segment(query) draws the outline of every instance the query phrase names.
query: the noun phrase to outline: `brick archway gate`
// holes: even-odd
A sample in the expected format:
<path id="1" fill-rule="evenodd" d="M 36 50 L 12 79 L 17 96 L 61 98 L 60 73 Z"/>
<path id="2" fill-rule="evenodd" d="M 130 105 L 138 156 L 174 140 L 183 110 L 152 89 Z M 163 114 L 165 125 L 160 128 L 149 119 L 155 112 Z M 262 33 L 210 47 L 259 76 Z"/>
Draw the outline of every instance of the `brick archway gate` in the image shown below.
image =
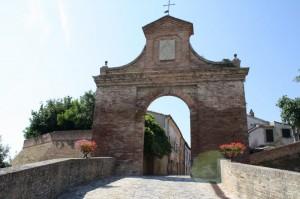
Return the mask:
<path id="1" fill-rule="evenodd" d="M 244 89 L 243 83 L 248 72 L 248 68 L 240 68 L 240 61 L 236 58 L 231 61 L 213 62 L 205 59 L 197 54 L 192 48 L 189 42 L 189 38 L 193 33 L 193 24 L 170 16 L 165 16 L 143 27 L 146 38 L 146 45 L 141 54 L 132 62 L 125 66 L 109 68 L 105 66 L 101 67 L 100 74 L 94 78 L 97 85 L 96 100 L 93 128 L 93 139 L 99 144 L 94 156 L 111 156 L 117 158 L 116 175 L 141 175 L 143 170 L 144 115 L 150 103 L 158 97 L 167 95 L 176 96 L 184 100 L 190 109 L 191 129 L 191 142 L 192 158 L 196 158 L 198 154 L 207 150 L 216 149 L 221 144 L 235 140 L 247 142 L 247 128 Z"/>

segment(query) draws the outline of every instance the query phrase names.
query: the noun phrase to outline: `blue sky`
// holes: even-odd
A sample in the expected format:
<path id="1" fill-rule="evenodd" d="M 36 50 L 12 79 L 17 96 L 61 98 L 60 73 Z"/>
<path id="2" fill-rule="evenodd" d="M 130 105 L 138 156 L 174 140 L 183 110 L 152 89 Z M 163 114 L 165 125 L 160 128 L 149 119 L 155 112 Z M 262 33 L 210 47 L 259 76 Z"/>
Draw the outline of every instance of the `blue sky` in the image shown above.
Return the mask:
<path id="1" fill-rule="evenodd" d="M 141 52 L 146 40 L 140 27 L 163 16 L 163 6 L 168 0 L 145 1 L 137 0 L 120 1 L 116 0 L 105 1 L 55 0 L 15 0 L 7 1 L 1 0 L 0 5 L 0 105 L 0 133 L 4 143 L 10 145 L 12 156 L 21 149 L 23 140 L 22 130 L 28 125 L 31 110 L 39 107 L 40 103 L 50 98 L 57 98 L 68 96 L 78 97 L 88 90 L 95 90 L 95 85 L 91 76 L 99 74 L 99 69 L 107 59 L 110 67 L 122 65 L 131 61 Z M 251 67 L 245 85 L 247 108 L 252 108 L 258 117 L 271 121 L 280 119 L 280 110 L 275 106 L 278 98 L 285 94 L 291 97 L 299 96 L 300 84 L 292 81 L 300 66 L 299 60 L 300 54 L 300 1 L 294 0 L 281 1 L 277 0 L 246 0 L 242 1 L 236 0 L 223 1 L 219 0 L 175 0 L 176 5 L 171 10 L 171 15 L 192 22 L 194 26 L 194 34 L 191 38 L 191 44 L 198 53 L 208 59 L 216 61 L 225 58 L 232 58 L 235 52 L 242 61 L 242 66 Z M 188 109 L 184 108 L 185 104 L 174 99 L 162 98 L 150 105 L 151 109 L 173 115 L 185 137 L 189 137 Z M 165 106 L 177 108 L 170 110 L 165 110 Z"/>

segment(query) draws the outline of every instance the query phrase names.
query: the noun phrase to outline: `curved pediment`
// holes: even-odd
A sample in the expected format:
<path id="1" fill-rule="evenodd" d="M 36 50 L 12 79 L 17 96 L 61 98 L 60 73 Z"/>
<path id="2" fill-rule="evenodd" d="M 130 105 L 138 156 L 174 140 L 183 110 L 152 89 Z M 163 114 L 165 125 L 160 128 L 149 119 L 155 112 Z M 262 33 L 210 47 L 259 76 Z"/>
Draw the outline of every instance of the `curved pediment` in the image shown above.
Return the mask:
<path id="1" fill-rule="evenodd" d="M 176 32 L 181 31 L 185 31 L 189 33 L 189 35 L 192 35 L 193 33 L 193 24 L 189 22 L 182 20 L 168 15 L 148 24 L 143 27 L 144 35 L 145 33 L 146 37 L 149 35 L 160 33 L 162 32 L 164 35 L 165 31 L 170 32 L 174 31 Z"/>
<path id="2" fill-rule="evenodd" d="M 162 71 L 163 72 L 170 71 L 195 70 L 199 69 L 203 70 L 207 69 L 238 68 L 240 67 L 240 60 L 236 57 L 232 60 L 226 59 L 217 62 L 208 60 L 198 54 L 192 47 L 190 43 L 190 37 L 193 33 L 193 24 L 189 22 L 167 15 L 143 27 L 146 39 L 146 44 L 141 53 L 137 58 L 128 64 L 117 67 L 111 67 L 105 66 L 101 68 L 101 75 L 132 72 Z"/>

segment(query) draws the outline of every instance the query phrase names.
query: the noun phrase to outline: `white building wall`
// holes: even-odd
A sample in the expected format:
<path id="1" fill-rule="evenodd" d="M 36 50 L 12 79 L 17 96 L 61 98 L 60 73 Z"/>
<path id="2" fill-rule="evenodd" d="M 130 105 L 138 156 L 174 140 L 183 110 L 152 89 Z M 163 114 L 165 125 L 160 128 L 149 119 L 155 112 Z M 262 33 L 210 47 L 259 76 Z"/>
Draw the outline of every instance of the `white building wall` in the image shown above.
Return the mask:
<path id="1" fill-rule="evenodd" d="M 247 115 L 247 124 L 249 132 L 248 137 L 249 147 L 251 148 L 255 148 L 261 145 L 265 145 L 278 146 L 294 143 L 295 142 L 295 138 L 294 138 L 291 127 L 289 125 L 277 122 L 271 123 L 267 121 L 254 117 L 250 115 Z M 266 130 L 268 129 L 273 129 L 273 135 L 274 141 L 272 142 L 267 142 L 266 135 Z M 285 128 L 291 130 L 291 137 L 285 139 L 282 135 L 282 129 L 286 129 Z"/>
<path id="2" fill-rule="evenodd" d="M 263 128 L 259 128 L 249 134 L 249 147 L 251 148 L 255 148 L 261 145 L 265 145 L 268 144 L 264 141 L 266 140 L 265 133 L 265 129 Z"/>
<path id="3" fill-rule="evenodd" d="M 274 123 L 274 129 L 275 139 L 276 145 L 283 145 L 290 144 L 295 142 L 295 140 L 294 136 L 292 132 L 292 128 L 289 125 L 281 123 L 275 122 Z M 290 129 L 290 133 L 291 137 L 287 138 L 283 137 L 282 133 L 282 129 Z"/>

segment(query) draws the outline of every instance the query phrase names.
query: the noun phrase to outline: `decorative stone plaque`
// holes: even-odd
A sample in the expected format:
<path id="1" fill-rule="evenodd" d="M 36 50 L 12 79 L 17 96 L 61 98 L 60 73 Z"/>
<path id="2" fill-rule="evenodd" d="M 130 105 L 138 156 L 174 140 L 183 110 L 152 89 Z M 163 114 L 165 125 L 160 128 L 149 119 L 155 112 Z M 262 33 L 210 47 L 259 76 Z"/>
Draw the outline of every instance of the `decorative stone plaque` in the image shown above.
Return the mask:
<path id="1" fill-rule="evenodd" d="M 159 59 L 160 61 L 169 60 L 174 60 L 175 58 L 175 41 L 174 39 L 172 40 L 160 40 L 159 43 Z"/>

